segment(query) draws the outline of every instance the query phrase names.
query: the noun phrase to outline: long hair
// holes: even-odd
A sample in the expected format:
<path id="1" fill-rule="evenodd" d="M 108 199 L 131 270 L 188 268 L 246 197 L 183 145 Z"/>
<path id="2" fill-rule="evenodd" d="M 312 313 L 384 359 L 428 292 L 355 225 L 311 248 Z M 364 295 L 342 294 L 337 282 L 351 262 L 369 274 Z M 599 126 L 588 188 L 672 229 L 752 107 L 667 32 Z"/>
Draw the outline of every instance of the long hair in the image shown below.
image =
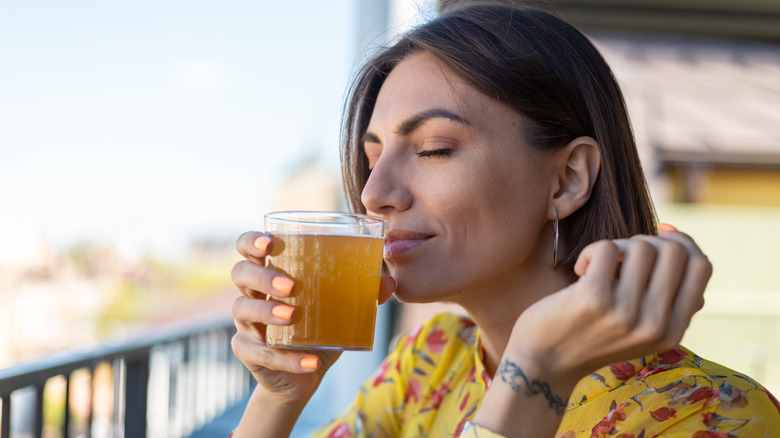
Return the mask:
<path id="1" fill-rule="evenodd" d="M 410 54 L 428 52 L 478 91 L 514 109 L 528 120 L 525 128 L 528 145 L 540 151 L 552 151 L 581 136 L 590 136 L 598 142 L 602 158 L 601 168 L 589 199 L 582 207 L 560 222 L 560 234 L 568 253 L 559 255 L 559 268 L 572 273 L 578 255 L 585 246 L 597 240 L 627 237 L 637 234 L 656 234 L 655 214 L 639 159 L 628 115 L 621 91 L 610 69 L 599 52 L 583 34 L 567 23 L 545 12 L 499 4 L 470 4 L 445 11 L 435 19 L 413 30 L 369 61 L 359 73 L 351 89 L 350 99 L 346 103 L 341 147 L 342 171 L 347 198 L 353 211 L 365 212 L 360 196 L 368 175 L 368 163 L 360 140 L 366 131 L 380 88 L 392 69 Z"/>

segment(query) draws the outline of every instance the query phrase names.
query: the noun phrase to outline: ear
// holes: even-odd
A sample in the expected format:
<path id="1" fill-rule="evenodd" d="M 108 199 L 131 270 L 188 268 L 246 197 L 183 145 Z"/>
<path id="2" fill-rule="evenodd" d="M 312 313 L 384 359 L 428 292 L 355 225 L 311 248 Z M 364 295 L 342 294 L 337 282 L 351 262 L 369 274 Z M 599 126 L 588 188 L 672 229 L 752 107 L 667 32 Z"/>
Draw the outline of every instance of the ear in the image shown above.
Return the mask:
<path id="1" fill-rule="evenodd" d="M 556 213 L 560 219 L 567 217 L 584 205 L 590 197 L 596 180 L 599 174 L 601 163 L 601 155 L 598 143 L 592 137 L 584 136 L 575 139 L 562 148 L 554 152 L 558 159 L 557 184 L 551 194 L 551 204 L 550 219 L 555 219 Z"/>

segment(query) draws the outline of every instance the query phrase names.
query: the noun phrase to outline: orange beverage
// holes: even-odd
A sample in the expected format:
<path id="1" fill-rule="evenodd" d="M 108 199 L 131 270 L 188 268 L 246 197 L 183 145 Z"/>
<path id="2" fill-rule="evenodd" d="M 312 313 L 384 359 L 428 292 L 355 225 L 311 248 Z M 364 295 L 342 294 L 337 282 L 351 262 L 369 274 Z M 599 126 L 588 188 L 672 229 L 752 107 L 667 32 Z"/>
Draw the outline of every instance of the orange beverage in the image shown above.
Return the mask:
<path id="1" fill-rule="evenodd" d="M 313 232 L 270 232 L 274 247 L 268 258 L 268 266 L 280 271 L 295 281 L 295 289 L 289 298 L 268 297 L 295 307 L 296 311 L 293 324 L 284 326 L 267 325 L 266 341 L 269 345 L 287 348 L 321 348 L 351 350 L 371 350 L 373 343 L 382 261 L 384 223 L 380 236 L 328 234 Z"/>

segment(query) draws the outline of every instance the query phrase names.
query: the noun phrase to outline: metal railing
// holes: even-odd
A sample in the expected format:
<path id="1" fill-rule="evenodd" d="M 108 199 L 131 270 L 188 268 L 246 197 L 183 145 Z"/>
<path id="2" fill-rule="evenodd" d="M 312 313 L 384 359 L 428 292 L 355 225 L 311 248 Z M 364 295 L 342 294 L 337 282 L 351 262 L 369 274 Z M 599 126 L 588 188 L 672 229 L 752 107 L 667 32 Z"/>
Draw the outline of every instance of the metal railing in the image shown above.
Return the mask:
<path id="1" fill-rule="evenodd" d="M 0 438 L 23 437 L 108 437 L 112 438 L 163 437 L 186 437 L 247 396 L 250 385 L 250 375 L 231 353 L 230 340 L 235 330 L 232 319 L 221 319 L 179 329 L 170 329 L 117 345 L 76 352 L 18 365 L 0 371 Z"/>

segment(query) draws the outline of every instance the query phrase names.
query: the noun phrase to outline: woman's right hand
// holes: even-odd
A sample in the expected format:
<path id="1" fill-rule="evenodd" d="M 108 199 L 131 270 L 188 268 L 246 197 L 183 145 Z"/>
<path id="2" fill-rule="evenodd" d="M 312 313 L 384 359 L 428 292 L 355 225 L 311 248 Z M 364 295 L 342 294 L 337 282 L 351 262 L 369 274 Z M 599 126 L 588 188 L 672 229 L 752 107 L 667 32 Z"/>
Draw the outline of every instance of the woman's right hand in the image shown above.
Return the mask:
<path id="1" fill-rule="evenodd" d="M 294 402 L 307 401 L 313 394 L 328 369 L 340 356 L 341 352 L 332 350 L 287 350 L 268 346 L 264 341 L 266 325 L 287 325 L 293 322 L 295 309 L 278 301 L 268 300 L 267 297 L 284 298 L 292 292 L 294 282 L 283 274 L 266 266 L 265 258 L 271 253 L 273 243 L 267 234 L 259 232 L 246 232 L 239 237 L 236 244 L 238 252 L 246 259 L 235 263 L 231 273 L 232 280 L 243 294 L 234 301 L 232 310 L 237 331 L 232 340 L 232 348 L 236 357 L 248 368 L 260 385 L 268 394 L 283 402 Z"/>

